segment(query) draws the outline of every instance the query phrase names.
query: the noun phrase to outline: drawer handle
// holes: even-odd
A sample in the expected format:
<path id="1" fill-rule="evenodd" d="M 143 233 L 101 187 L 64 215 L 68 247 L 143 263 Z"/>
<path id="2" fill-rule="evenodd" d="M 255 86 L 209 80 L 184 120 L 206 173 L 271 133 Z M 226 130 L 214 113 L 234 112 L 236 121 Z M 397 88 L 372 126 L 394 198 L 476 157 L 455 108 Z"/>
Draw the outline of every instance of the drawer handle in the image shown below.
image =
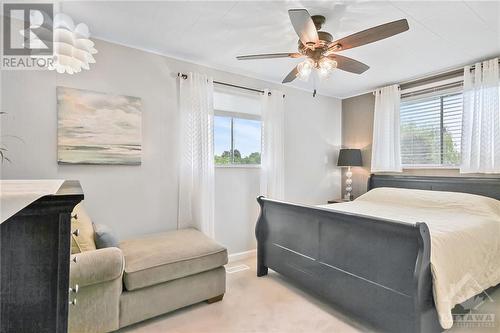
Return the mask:
<path id="1" fill-rule="evenodd" d="M 76 264 L 77 262 L 77 257 L 75 257 L 77 256 L 73 257 L 72 261 Z"/>
<path id="2" fill-rule="evenodd" d="M 71 301 L 69 301 L 69 305 L 71 305 L 76 306 L 77 302 L 77 299 L 76 298 Z"/>
<path id="3" fill-rule="evenodd" d="M 76 284 L 75 285 L 72 289 L 70 286 L 69 291 L 70 293 L 74 293 L 77 294 L 79 290 L 79 286 L 80 285 Z"/>
<path id="4" fill-rule="evenodd" d="M 75 229 L 72 233 L 75 237 L 78 237 L 80 234 L 80 230 L 79 229 Z"/>

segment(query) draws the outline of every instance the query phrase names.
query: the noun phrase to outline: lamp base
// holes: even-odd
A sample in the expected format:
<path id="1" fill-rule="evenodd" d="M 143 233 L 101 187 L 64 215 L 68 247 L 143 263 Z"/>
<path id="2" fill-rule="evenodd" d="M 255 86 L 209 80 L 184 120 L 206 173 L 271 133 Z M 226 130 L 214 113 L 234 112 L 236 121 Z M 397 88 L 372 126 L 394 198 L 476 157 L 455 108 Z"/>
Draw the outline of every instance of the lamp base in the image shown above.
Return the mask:
<path id="1" fill-rule="evenodd" d="M 346 193 L 343 198 L 344 200 L 348 201 L 352 201 L 354 200 L 354 196 L 351 194 Z"/>
<path id="2" fill-rule="evenodd" d="M 346 174 L 347 179 L 346 180 L 346 192 L 344 196 L 344 200 L 349 200 L 349 201 L 353 200 L 353 197 L 351 193 L 352 191 L 352 181 L 351 177 L 352 177 L 351 167 L 349 165 L 347 173 Z"/>

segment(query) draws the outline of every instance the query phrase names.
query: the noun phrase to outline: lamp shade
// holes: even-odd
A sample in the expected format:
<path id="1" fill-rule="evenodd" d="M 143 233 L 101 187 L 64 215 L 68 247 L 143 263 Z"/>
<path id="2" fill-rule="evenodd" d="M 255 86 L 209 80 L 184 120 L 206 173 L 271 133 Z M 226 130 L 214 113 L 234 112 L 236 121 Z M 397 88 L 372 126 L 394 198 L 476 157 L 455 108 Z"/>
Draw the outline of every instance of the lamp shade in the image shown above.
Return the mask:
<path id="1" fill-rule="evenodd" d="M 362 166 L 362 161 L 361 150 L 359 149 L 340 149 L 337 166 Z"/>

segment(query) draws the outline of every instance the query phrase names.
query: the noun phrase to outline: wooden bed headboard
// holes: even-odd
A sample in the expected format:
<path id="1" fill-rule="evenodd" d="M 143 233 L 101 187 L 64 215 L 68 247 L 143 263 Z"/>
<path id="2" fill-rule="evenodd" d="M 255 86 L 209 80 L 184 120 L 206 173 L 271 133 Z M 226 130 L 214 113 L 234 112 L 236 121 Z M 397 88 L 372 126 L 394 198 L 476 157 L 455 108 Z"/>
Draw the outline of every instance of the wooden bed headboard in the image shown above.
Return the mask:
<path id="1" fill-rule="evenodd" d="M 382 175 L 372 174 L 368 181 L 368 190 L 380 187 L 388 187 L 403 188 L 427 190 L 444 191 L 468 193 L 485 196 L 500 200 L 500 177 L 447 177 L 425 176 Z"/>

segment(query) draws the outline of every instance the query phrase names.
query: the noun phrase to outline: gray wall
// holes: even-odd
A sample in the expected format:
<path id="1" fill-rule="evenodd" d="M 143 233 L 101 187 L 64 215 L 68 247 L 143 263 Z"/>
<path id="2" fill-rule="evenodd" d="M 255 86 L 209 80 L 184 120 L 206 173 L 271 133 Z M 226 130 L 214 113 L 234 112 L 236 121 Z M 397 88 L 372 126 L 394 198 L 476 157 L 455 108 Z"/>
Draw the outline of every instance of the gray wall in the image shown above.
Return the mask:
<path id="1" fill-rule="evenodd" d="M 373 131 L 374 99 L 374 95 L 370 93 L 342 100 L 342 145 L 346 148 L 356 148 L 362 150 L 363 167 L 356 167 L 352 168 L 353 176 L 353 194 L 355 198 L 366 192 L 367 181 L 370 174 L 371 160 L 371 148 Z M 345 186 L 345 168 L 342 172 L 342 179 L 343 189 Z"/>
<path id="2" fill-rule="evenodd" d="M 366 192 L 367 181 L 370 174 L 371 158 L 371 151 L 373 132 L 373 120 L 375 100 L 375 96 L 371 93 L 364 94 L 342 100 L 342 146 L 346 148 L 358 148 L 362 149 L 363 167 L 353 168 L 353 194 L 356 197 Z M 402 174 L 415 175 L 440 176 L 461 176 L 458 169 L 444 169 L 446 168 L 430 169 L 419 168 L 417 169 L 404 169 Z M 345 185 L 345 169 L 342 172 L 342 180 L 343 188 Z M 486 175 L 476 174 L 475 176 L 492 176 Z"/>
<path id="3" fill-rule="evenodd" d="M 110 43 L 97 40 L 97 63 L 91 66 L 91 70 L 71 75 L 40 71 L 6 71 L 2 73 L 2 111 L 8 112 L 1 125 L 2 135 L 17 135 L 24 141 L 3 137 L 3 143 L 8 146 L 12 163 L 4 163 L 1 173 L 2 179 L 64 178 L 80 180 L 84 189 L 86 206 L 96 223 L 102 223 L 110 225 L 122 239 L 156 231 L 176 229 L 178 182 L 178 146 L 177 105 L 178 101 L 177 72 L 199 71 L 211 75 L 218 80 L 259 88 L 279 88 L 285 91 L 286 129 L 286 199 L 310 203 L 321 203 L 340 194 L 340 171 L 334 167 L 335 154 L 341 139 L 341 103 L 338 99 L 320 96 L 313 99 L 311 93 L 213 69 Z M 57 134 L 56 85 L 141 97 L 143 104 L 143 153 L 141 166 L 107 166 L 57 165 L 56 160 Z M 230 253 L 254 249 L 253 227 L 258 213 L 257 204 L 259 169 L 216 169 L 216 238 L 229 248 Z"/>

